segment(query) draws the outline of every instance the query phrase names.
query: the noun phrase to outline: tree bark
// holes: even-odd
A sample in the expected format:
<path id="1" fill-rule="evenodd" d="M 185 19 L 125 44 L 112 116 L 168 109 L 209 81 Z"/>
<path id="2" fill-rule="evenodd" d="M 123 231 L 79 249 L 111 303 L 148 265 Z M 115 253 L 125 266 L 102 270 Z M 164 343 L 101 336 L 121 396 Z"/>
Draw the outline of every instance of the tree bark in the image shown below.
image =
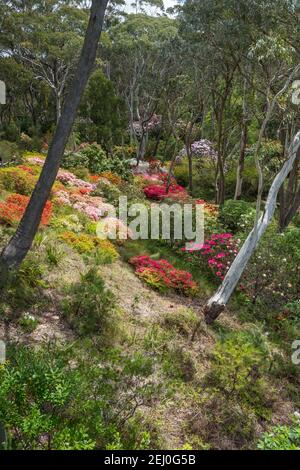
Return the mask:
<path id="1" fill-rule="evenodd" d="M 286 190 L 283 185 L 281 189 L 280 201 L 279 230 L 282 231 L 289 225 L 293 218 L 296 214 L 299 208 L 300 204 L 300 188 L 298 188 L 298 174 L 300 159 L 300 151 L 299 151 L 292 170 L 290 173 Z"/>
<path id="2" fill-rule="evenodd" d="M 81 54 L 70 92 L 67 98 L 52 142 L 40 176 L 23 217 L 14 235 L 2 252 L 0 260 L 0 267 L 3 274 L 9 269 L 19 267 L 31 247 L 34 238 L 39 226 L 44 207 L 49 197 L 59 169 L 60 164 L 76 115 L 83 93 L 96 58 L 97 49 L 103 25 L 103 22 L 108 0 L 93 0 L 90 13 L 90 17 Z"/>
<path id="3" fill-rule="evenodd" d="M 237 174 L 235 194 L 234 199 L 236 200 L 240 200 L 242 195 L 243 174 L 244 172 L 245 158 L 246 150 L 248 135 L 247 116 L 246 95 L 247 84 L 246 79 L 244 85 L 243 108 L 242 129 L 241 133 L 241 137 L 240 152 L 237 170 Z"/>
<path id="4" fill-rule="evenodd" d="M 292 169 L 300 147 L 300 132 L 298 132 L 294 138 L 289 150 L 288 159 L 284 164 L 281 170 L 275 178 L 270 189 L 264 211 L 257 224 L 256 224 L 246 240 L 230 268 L 221 285 L 215 294 L 210 299 L 205 307 L 204 312 L 206 323 L 211 324 L 221 314 L 230 298 L 238 283 L 251 257 L 259 242 L 269 225 L 274 215 L 276 207 L 276 202 L 279 191 L 283 183 Z"/>

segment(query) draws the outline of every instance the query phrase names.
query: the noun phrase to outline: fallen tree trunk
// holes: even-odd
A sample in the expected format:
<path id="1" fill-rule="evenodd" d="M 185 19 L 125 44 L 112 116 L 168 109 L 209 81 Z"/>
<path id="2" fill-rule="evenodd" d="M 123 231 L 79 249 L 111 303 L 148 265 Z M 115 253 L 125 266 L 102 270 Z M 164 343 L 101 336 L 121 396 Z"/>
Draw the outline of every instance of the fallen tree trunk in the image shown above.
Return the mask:
<path id="1" fill-rule="evenodd" d="M 247 238 L 229 270 L 217 292 L 212 296 L 206 305 L 204 311 L 205 319 L 207 324 L 211 324 L 223 311 L 238 283 L 249 261 L 259 242 L 269 225 L 275 213 L 277 197 L 280 189 L 285 180 L 292 169 L 300 147 L 300 132 L 298 132 L 295 137 L 289 149 L 288 158 L 280 171 L 275 178 L 270 189 L 263 214 Z"/>

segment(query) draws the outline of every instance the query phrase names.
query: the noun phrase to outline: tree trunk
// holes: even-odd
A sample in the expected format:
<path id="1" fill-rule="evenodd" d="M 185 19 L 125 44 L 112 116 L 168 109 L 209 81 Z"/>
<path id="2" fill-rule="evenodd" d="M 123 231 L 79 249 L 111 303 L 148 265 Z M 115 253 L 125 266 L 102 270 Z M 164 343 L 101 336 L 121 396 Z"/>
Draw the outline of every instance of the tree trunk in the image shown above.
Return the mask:
<path id="1" fill-rule="evenodd" d="M 290 173 L 286 190 L 285 191 L 284 185 L 281 189 L 280 200 L 279 231 L 283 231 L 289 224 L 297 213 L 300 203 L 300 187 L 298 190 L 298 172 L 300 160 L 300 151 L 299 151 L 295 162 L 292 170 Z"/>
<path id="2" fill-rule="evenodd" d="M 288 159 L 284 164 L 281 170 L 275 178 L 270 189 L 264 211 L 258 222 L 253 229 L 244 243 L 240 251 L 235 259 L 217 292 L 212 296 L 205 307 L 204 312 L 206 323 L 211 324 L 221 314 L 235 289 L 251 257 L 259 242 L 269 225 L 273 217 L 276 207 L 276 202 L 279 191 L 283 183 L 292 169 L 300 147 L 300 132 L 298 132 L 295 137 L 289 149 Z"/>
<path id="3" fill-rule="evenodd" d="M 237 172 L 236 186 L 234 199 L 236 200 L 240 200 L 242 195 L 243 174 L 244 170 L 245 161 L 245 157 L 247 142 L 247 126 L 244 122 L 243 124 L 241 140 L 241 145 L 239 158 Z"/>
<path id="4" fill-rule="evenodd" d="M 39 226 L 43 210 L 48 199 L 59 169 L 61 159 L 63 155 L 76 115 L 81 99 L 91 71 L 95 61 L 99 39 L 102 29 L 105 11 L 107 6 L 108 0 L 93 0 L 92 3 L 89 22 L 84 43 L 72 86 L 64 107 L 42 171 L 23 217 L 19 225 L 15 234 L 2 252 L 0 261 L 1 265 L 1 271 L 5 274 L 6 270 L 12 268 L 18 268 L 31 247 L 34 238 Z"/>
<path id="5" fill-rule="evenodd" d="M 61 95 L 59 91 L 57 91 L 55 95 L 56 97 L 56 122 L 57 126 L 61 117 L 62 109 L 62 102 Z"/>
<path id="6" fill-rule="evenodd" d="M 191 146 L 191 138 L 194 126 L 196 122 L 195 118 L 190 122 L 186 136 L 185 143 L 187 156 L 188 158 L 189 178 L 189 190 L 192 195 L 193 187 L 193 158 Z"/>

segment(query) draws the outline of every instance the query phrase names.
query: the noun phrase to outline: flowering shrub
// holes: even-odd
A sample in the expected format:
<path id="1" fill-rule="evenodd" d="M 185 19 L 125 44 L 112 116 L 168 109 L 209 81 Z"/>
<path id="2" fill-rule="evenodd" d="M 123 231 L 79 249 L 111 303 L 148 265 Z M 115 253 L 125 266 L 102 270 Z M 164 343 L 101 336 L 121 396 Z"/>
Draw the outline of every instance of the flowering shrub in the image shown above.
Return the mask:
<path id="1" fill-rule="evenodd" d="M 0 188 L 10 192 L 13 192 L 24 195 L 30 195 L 34 188 L 37 180 L 36 176 L 32 174 L 27 170 L 23 168 L 19 167 L 12 167 L 0 169 Z"/>
<path id="2" fill-rule="evenodd" d="M 110 171 L 102 172 L 100 176 L 104 178 L 113 184 L 119 186 L 117 185 L 121 185 L 123 181 L 121 177 L 118 175 Z"/>
<path id="3" fill-rule="evenodd" d="M 204 210 L 205 214 L 209 215 L 214 217 L 218 215 L 219 211 L 219 209 L 218 205 L 206 202 L 206 201 L 201 199 L 195 201 L 195 204 L 204 205 Z"/>
<path id="4" fill-rule="evenodd" d="M 154 184 L 148 186 L 144 188 L 144 192 L 147 198 L 155 200 L 162 200 L 167 198 L 170 199 L 175 199 L 173 200 L 185 198 L 187 195 L 186 191 L 183 187 L 176 184 L 171 184 L 169 188 L 169 191 L 167 193 L 167 186 L 165 185 Z"/>
<path id="5" fill-rule="evenodd" d="M 96 185 L 85 181 L 76 177 L 73 173 L 67 171 L 59 170 L 57 177 L 57 180 L 68 186 L 75 187 L 82 189 L 84 189 L 91 192 L 92 191 L 96 188 Z"/>
<path id="6" fill-rule="evenodd" d="M 79 235 L 71 232 L 65 232 L 59 236 L 60 238 L 73 248 L 80 253 L 90 253 L 96 250 L 98 257 L 102 263 L 110 263 L 116 260 L 119 256 L 118 252 L 112 243 L 108 240 L 102 240 L 95 236 L 91 236 L 83 234 Z"/>
<path id="7" fill-rule="evenodd" d="M 53 217 L 51 221 L 51 226 L 55 228 L 56 230 L 61 231 L 69 231 L 77 233 L 83 231 L 84 227 L 79 218 L 77 214 L 70 214 L 70 215 L 58 217 Z"/>
<path id="8" fill-rule="evenodd" d="M 239 240 L 234 240 L 232 233 L 223 233 L 219 234 L 213 234 L 203 245 L 191 244 L 188 249 L 184 248 L 182 250 L 189 253 L 190 259 L 196 262 L 204 259 L 206 267 L 218 278 L 222 280 L 229 269 L 232 262 L 238 252 L 238 248 Z"/>
<path id="9" fill-rule="evenodd" d="M 29 201 L 29 197 L 18 194 L 12 194 L 6 198 L 5 202 L 0 202 L 0 222 L 5 223 L 9 225 L 14 225 L 18 223 L 21 219 L 24 213 Z M 52 214 L 52 205 L 50 201 L 47 202 L 42 215 L 41 222 L 42 225 L 46 225 L 48 224 Z"/>
<path id="10" fill-rule="evenodd" d="M 35 165 L 43 166 L 45 162 L 45 159 L 43 157 L 36 155 L 32 156 L 26 156 L 26 158 L 25 158 L 28 163 Z"/>
<path id="11" fill-rule="evenodd" d="M 191 143 L 191 152 L 193 156 L 200 158 L 208 158 L 215 162 L 217 161 L 218 155 L 216 151 L 214 150 L 213 145 L 209 140 L 203 139 L 202 140 Z M 176 158 L 176 162 L 179 163 L 187 156 L 186 148 L 184 147 L 179 153 L 179 154 Z"/>
<path id="12" fill-rule="evenodd" d="M 102 197 L 92 197 L 88 195 L 81 194 L 77 192 L 71 192 L 66 190 L 64 191 L 59 191 L 55 194 L 57 202 L 61 204 L 68 205 L 72 207 L 82 213 L 86 215 L 92 220 L 97 221 L 106 214 L 105 213 L 111 209 L 111 205 L 104 203 Z"/>
<path id="13" fill-rule="evenodd" d="M 165 260 L 160 260 L 158 261 L 151 259 L 148 255 L 131 258 L 129 262 L 135 267 L 135 271 L 139 278 L 143 279 L 148 285 L 161 291 L 166 291 L 169 289 L 173 289 L 178 292 L 187 295 L 195 295 L 197 291 L 197 285 L 189 272 L 176 269 L 172 264 Z"/>

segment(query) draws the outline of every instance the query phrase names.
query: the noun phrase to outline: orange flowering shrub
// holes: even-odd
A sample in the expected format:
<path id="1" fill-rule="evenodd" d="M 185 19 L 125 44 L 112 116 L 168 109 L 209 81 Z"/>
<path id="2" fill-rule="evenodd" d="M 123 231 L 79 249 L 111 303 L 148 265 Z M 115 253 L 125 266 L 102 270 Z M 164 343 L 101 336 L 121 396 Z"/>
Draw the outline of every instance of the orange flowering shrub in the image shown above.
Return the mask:
<path id="1" fill-rule="evenodd" d="M 29 197 L 23 195 L 17 194 L 12 194 L 8 196 L 4 202 L 0 202 L 0 223 L 5 223 L 9 225 L 14 225 L 18 223 L 21 219 L 29 202 Z M 41 222 L 42 225 L 46 225 L 49 223 L 52 213 L 52 205 L 50 201 L 47 202 L 42 215 Z"/>
<path id="2" fill-rule="evenodd" d="M 118 175 L 110 171 L 107 171 L 102 173 L 101 172 L 100 176 L 106 179 L 112 183 L 112 184 L 117 185 L 117 186 L 122 184 L 123 181 L 121 177 Z"/>

